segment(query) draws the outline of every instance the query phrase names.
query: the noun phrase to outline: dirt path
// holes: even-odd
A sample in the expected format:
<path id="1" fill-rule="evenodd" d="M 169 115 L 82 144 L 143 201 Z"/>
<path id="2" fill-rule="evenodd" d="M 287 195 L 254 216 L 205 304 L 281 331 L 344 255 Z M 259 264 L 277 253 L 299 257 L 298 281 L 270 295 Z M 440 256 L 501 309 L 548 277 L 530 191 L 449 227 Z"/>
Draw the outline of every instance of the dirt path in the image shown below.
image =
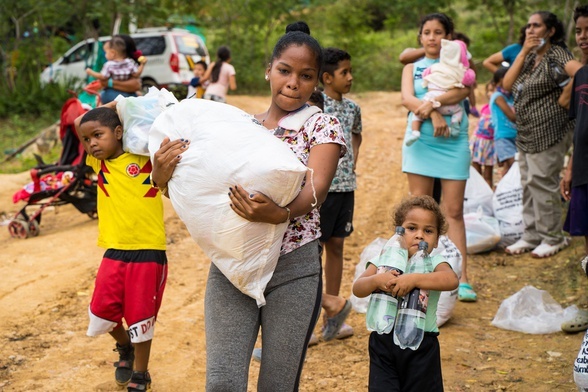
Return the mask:
<path id="1" fill-rule="evenodd" d="M 89 338 L 84 335 L 87 324 L 87 308 L 97 267 L 104 251 L 96 247 L 97 224 L 70 206 L 44 212 L 40 236 L 24 240 L 11 239 L 5 226 L 0 228 L 0 382 L 0 391 L 77 391 L 82 390 L 105 391 L 117 390 L 112 378 L 114 355 L 110 337 Z M 529 285 L 546 290 L 563 306 L 574 304 L 588 308 L 585 278 L 581 278 L 578 266 L 582 245 L 577 239 L 572 246 L 553 258 L 538 261 L 527 256 L 507 257 L 501 251 L 470 257 L 470 278 L 479 293 L 479 301 L 473 304 L 457 303 L 452 319 L 442 328 L 440 338 L 446 391 L 576 391 L 572 376 L 572 365 L 582 339 L 582 334 L 529 335 L 495 328 L 490 324 L 502 300 Z M 154 391 L 204 391 L 206 349 L 204 340 L 203 299 L 209 262 L 192 240 L 167 200 L 166 207 L 166 225 L 169 244 L 170 275 L 153 345 L 151 367 Z M 406 180 L 400 171 L 401 159 L 400 148 L 406 115 L 398 93 L 369 93 L 354 96 L 363 110 L 364 138 L 358 167 L 359 185 L 356 198 L 355 233 L 346 241 L 343 295 L 349 295 L 355 268 L 362 250 L 377 237 L 390 237 L 390 213 L 393 207 L 407 192 Z M 352 312 L 349 321 L 357 333 L 352 338 L 317 345 L 309 350 L 301 384 L 301 391 L 363 391 L 367 390 L 368 358 L 364 315 Z M 12 194 L 28 181 L 28 172 L 15 175 L 0 175 L 0 212 L 12 214 L 19 208 L 11 202 Z M 268 97 L 232 96 L 229 102 L 250 112 L 260 112 L 266 108 Z M 250 390 L 254 391 L 259 364 L 252 362 L 250 373 Z"/>

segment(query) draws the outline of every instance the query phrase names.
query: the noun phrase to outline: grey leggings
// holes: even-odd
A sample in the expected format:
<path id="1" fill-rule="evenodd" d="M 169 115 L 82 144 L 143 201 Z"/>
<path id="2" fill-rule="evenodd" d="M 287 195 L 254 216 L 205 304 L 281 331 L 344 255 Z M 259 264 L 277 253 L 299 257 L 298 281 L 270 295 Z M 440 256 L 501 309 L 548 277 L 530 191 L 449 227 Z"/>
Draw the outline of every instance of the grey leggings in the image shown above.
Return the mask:
<path id="1" fill-rule="evenodd" d="M 258 391 L 285 392 L 298 390 L 300 376 L 309 339 L 316 324 L 320 310 L 322 286 L 318 241 L 313 241 L 279 258 L 277 267 L 265 291 L 266 305 L 258 308 L 255 300 L 245 295 L 233 286 L 215 266 L 211 264 L 205 295 L 205 322 L 207 355 L 206 384 L 206 391 L 246 392 L 251 354 L 261 325 L 263 354 L 258 381 Z"/>

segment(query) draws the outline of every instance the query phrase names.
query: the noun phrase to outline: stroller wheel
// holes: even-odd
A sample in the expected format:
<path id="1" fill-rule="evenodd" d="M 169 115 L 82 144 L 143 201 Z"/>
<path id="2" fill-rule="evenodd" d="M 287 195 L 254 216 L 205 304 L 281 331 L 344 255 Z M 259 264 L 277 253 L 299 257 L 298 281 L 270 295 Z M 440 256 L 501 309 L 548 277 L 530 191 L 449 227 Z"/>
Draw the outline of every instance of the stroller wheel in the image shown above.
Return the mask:
<path id="1" fill-rule="evenodd" d="M 8 224 L 8 229 L 12 237 L 16 238 L 25 239 L 29 237 L 29 224 L 27 221 L 20 219 L 14 219 Z"/>
<path id="2" fill-rule="evenodd" d="M 35 237 L 39 235 L 40 231 L 39 223 L 38 222 L 36 219 L 34 219 L 30 222 L 29 223 L 29 234 L 30 236 Z"/>

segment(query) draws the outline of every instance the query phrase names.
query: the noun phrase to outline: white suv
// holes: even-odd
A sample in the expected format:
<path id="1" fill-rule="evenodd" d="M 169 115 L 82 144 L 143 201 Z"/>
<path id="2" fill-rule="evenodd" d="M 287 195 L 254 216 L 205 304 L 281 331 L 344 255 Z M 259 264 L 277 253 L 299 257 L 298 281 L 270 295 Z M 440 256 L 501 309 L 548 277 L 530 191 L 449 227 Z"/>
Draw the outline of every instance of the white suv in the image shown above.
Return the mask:
<path id="1" fill-rule="evenodd" d="M 193 76 L 192 70 L 195 63 L 203 59 L 208 65 L 210 61 L 208 51 L 203 41 L 199 36 L 182 29 L 147 28 L 141 29 L 131 35 L 135 42 L 138 50 L 141 50 L 148 60 L 141 76 L 143 89 L 147 90 L 150 86 L 164 87 L 171 90 L 188 85 Z M 67 51 L 63 56 L 43 70 L 41 77 L 41 83 L 56 82 L 64 82 L 76 79 L 85 82 L 87 76 L 85 70 L 93 61 L 96 56 L 97 50 L 94 39 L 88 39 L 77 44 Z M 99 37 L 100 42 L 106 42 L 111 37 Z"/>

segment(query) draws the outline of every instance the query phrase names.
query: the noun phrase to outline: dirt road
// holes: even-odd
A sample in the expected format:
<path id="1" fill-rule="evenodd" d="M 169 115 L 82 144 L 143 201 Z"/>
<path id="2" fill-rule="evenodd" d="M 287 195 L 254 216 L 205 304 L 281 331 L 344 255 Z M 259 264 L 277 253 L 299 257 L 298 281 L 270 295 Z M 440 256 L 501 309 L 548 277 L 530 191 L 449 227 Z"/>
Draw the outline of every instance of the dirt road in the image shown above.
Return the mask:
<path id="1" fill-rule="evenodd" d="M 44 212 L 40 236 L 24 240 L 11 239 L 5 226 L 0 226 L 0 391 L 115 391 L 112 363 L 116 358 L 110 337 L 86 338 L 87 310 L 96 270 L 103 252 L 96 244 L 97 223 L 70 206 Z M 583 244 L 577 239 L 571 247 L 551 259 L 535 260 L 528 256 L 510 257 L 499 251 L 470 257 L 470 279 L 479 294 L 478 303 L 457 303 L 453 317 L 441 330 L 442 364 L 446 391 L 576 391 L 572 376 L 573 363 L 583 334 L 567 335 L 561 332 L 547 335 L 531 335 L 494 328 L 490 323 L 502 301 L 528 284 L 546 290 L 564 307 L 573 304 L 587 308 L 586 279 L 581 277 L 578 265 Z M 170 275 L 154 341 L 150 368 L 154 391 L 204 391 L 206 349 L 204 337 L 203 300 L 209 261 L 194 243 L 166 199 L 165 219 L 169 245 Z M 369 93 L 353 96 L 363 110 L 364 136 L 358 167 L 358 190 L 356 195 L 355 232 L 346 242 L 343 294 L 349 296 L 355 268 L 362 250 L 376 237 L 390 237 L 390 213 L 393 207 L 407 192 L 406 178 L 402 175 L 400 147 L 406 116 L 398 93 Z M 366 391 L 368 371 L 367 333 L 364 315 L 353 312 L 348 320 L 357 333 L 349 339 L 319 344 L 309 349 L 301 385 L 301 391 Z M 29 181 L 27 172 L 15 175 L 0 175 L 0 211 L 11 215 L 19 208 L 12 203 L 12 194 Z M 262 112 L 269 102 L 267 97 L 231 96 L 229 102 L 249 112 Z M 252 362 L 250 373 L 250 390 L 254 392 L 259 364 Z"/>

